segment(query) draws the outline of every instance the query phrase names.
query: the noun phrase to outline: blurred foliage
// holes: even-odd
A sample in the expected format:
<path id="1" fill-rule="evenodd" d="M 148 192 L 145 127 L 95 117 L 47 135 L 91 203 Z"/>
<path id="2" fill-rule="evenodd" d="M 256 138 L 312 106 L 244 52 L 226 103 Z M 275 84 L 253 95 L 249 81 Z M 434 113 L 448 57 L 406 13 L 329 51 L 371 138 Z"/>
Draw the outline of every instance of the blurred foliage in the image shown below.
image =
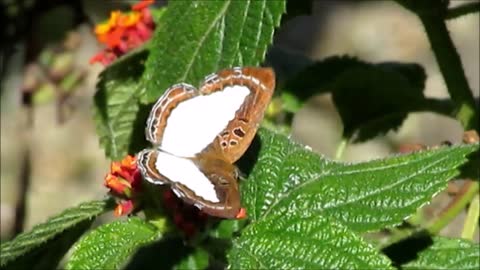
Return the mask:
<path id="1" fill-rule="evenodd" d="M 47 222 L 35 226 L 31 231 L 20 234 L 14 240 L 3 243 L 0 247 L 1 252 L 0 257 L 0 266 L 10 268 L 16 268 L 21 266 L 26 268 L 31 267 L 31 261 L 42 259 L 41 265 L 46 266 L 59 261 L 74 242 L 88 229 L 94 218 L 107 211 L 112 209 L 112 200 L 106 200 L 104 201 L 94 201 L 83 203 L 76 207 L 68 209 L 57 216 L 50 218 Z"/>

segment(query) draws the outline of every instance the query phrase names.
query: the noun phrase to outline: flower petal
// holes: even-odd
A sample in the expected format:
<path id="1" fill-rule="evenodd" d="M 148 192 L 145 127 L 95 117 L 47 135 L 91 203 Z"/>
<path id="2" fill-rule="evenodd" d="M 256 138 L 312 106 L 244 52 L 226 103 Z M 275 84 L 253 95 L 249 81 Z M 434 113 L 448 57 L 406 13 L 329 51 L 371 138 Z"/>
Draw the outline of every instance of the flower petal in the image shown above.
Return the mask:
<path id="1" fill-rule="evenodd" d="M 135 3 L 132 7 L 132 10 L 137 11 L 142 10 L 146 8 L 150 5 L 154 3 L 154 0 L 144 0 L 140 2 L 136 4 Z"/>

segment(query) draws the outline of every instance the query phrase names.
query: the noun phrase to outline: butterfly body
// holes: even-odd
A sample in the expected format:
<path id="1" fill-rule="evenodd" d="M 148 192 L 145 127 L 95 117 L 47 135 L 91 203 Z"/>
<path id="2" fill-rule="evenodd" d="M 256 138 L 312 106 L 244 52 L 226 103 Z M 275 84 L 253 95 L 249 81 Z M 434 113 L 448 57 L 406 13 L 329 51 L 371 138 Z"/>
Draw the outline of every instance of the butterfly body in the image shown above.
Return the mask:
<path id="1" fill-rule="evenodd" d="M 268 68 L 246 68 L 227 69 L 207 76 L 198 90 L 189 84 L 177 84 L 169 88 L 158 100 L 153 107 L 147 122 L 146 137 L 156 148 L 144 150 L 138 154 L 138 165 L 145 179 L 155 184 L 169 184 L 174 193 L 186 202 L 195 206 L 210 215 L 227 218 L 237 218 L 241 212 L 240 196 L 237 182 L 238 174 L 237 168 L 233 165 L 245 152 L 253 139 L 264 112 L 272 96 L 275 82 L 273 71 Z"/>

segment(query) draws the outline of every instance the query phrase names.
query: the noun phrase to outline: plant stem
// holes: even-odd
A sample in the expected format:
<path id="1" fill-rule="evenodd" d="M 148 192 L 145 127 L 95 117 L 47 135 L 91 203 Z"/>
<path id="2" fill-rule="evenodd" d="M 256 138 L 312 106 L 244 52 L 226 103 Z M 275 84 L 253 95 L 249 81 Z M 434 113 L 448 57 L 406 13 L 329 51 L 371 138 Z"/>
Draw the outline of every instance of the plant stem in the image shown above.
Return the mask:
<path id="1" fill-rule="evenodd" d="M 476 228 L 477 228 L 479 216 L 480 216 L 480 198 L 478 194 L 477 193 L 470 204 L 465 221 L 461 236 L 462 238 L 470 240 L 473 240 L 474 233 Z"/>
<path id="2" fill-rule="evenodd" d="M 340 160 L 342 157 L 348 144 L 348 139 L 344 138 L 342 138 L 342 139 L 338 145 L 336 150 L 335 157 L 336 160 Z"/>
<path id="3" fill-rule="evenodd" d="M 450 96 L 456 105 L 457 112 L 456 117 L 462 124 L 465 130 L 473 129 L 478 130 L 478 110 L 475 109 L 475 103 L 473 95 L 466 78 L 459 55 L 455 48 L 442 15 L 441 9 L 432 7 L 431 12 L 417 12 L 426 32 L 432 49 L 447 87 Z"/>
<path id="4" fill-rule="evenodd" d="M 32 171 L 31 138 L 33 130 L 34 122 L 33 112 L 34 109 L 32 104 L 28 104 L 27 106 L 24 106 L 24 110 L 26 119 L 26 123 L 22 127 L 22 131 L 19 137 L 22 141 L 23 151 L 22 160 L 20 166 L 20 171 L 17 194 L 17 199 L 15 207 L 15 216 L 12 231 L 13 237 L 23 232 L 26 215 L 27 203 L 28 197 L 28 193 L 31 185 Z"/>
<path id="5" fill-rule="evenodd" d="M 455 104 L 448 98 L 443 99 L 426 97 L 424 103 L 420 105 L 420 108 L 412 108 L 412 111 L 421 112 L 434 112 L 438 114 L 443 115 L 454 118 L 455 116 Z"/>
<path id="6" fill-rule="evenodd" d="M 449 9 L 446 14 L 445 19 L 449 20 L 450 19 L 454 19 L 471 13 L 480 12 L 480 2 L 472 2 Z"/>
<path id="7" fill-rule="evenodd" d="M 427 227 L 428 232 L 429 232 L 433 235 L 437 234 L 448 224 L 466 207 L 468 203 L 470 203 L 473 197 L 478 194 L 479 190 L 479 183 L 475 181 L 467 181 L 462 188 L 462 189 L 458 195 L 446 209 L 442 212 L 437 220 Z"/>

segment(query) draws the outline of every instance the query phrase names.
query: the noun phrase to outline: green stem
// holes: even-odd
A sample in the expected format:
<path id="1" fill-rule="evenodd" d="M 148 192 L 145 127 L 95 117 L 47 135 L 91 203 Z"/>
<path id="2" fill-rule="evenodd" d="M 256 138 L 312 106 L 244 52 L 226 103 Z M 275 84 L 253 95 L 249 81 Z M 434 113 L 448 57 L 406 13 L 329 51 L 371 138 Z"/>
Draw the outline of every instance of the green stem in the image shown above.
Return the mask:
<path id="1" fill-rule="evenodd" d="M 467 189 L 458 200 L 457 200 L 444 212 L 440 216 L 437 220 L 427 227 L 427 230 L 433 235 L 437 234 L 457 216 L 467 205 L 467 204 L 471 202 L 474 196 L 478 194 L 479 190 L 479 183 L 475 181 L 470 184 Z"/>
<path id="2" fill-rule="evenodd" d="M 426 230 L 429 234 L 433 235 L 437 234 L 458 215 L 458 213 L 464 209 L 468 203 L 472 201 L 472 198 L 476 196 L 478 198 L 479 185 L 478 182 L 470 182 L 470 183 L 466 191 L 445 211 L 441 215 L 436 221 L 429 226 L 427 226 Z M 401 230 L 395 229 L 391 229 L 392 235 L 387 242 L 380 245 L 379 248 L 382 249 L 384 248 L 423 231 L 421 228 L 408 228 Z M 476 220 L 478 220 L 478 215 L 477 217 L 473 216 L 472 218 L 467 218 L 468 220 L 472 220 L 474 229 L 476 226 Z M 462 232 L 462 237 L 464 235 Z"/>
<path id="3" fill-rule="evenodd" d="M 462 124 L 465 130 L 475 129 L 478 130 L 478 112 L 475 108 L 475 103 L 473 95 L 466 78 L 459 55 L 456 50 L 447 28 L 441 8 L 435 8 L 432 4 L 432 9 L 427 12 L 416 12 L 424 27 L 434 54 L 438 63 L 441 72 L 446 84 L 450 96 L 456 105 L 457 112 L 456 117 Z"/>
<path id="4" fill-rule="evenodd" d="M 472 2 L 449 9 L 446 14 L 445 19 L 449 20 L 450 19 L 454 19 L 471 13 L 480 12 L 480 2 Z"/>
<path id="5" fill-rule="evenodd" d="M 348 139 L 346 138 L 342 138 L 342 139 L 338 145 L 336 151 L 335 155 L 335 159 L 340 160 L 342 157 L 348 144 Z"/>
<path id="6" fill-rule="evenodd" d="M 378 249 L 383 249 L 391 245 L 401 241 L 410 237 L 419 232 L 421 231 L 417 228 L 408 228 L 402 229 L 392 228 L 390 229 L 389 230 L 391 234 L 392 234 L 388 240 L 384 243 L 379 244 Z"/>
<path id="7" fill-rule="evenodd" d="M 479 216 L 480 216 L 480 198 L 478 194 L 477 193 L 470 204 L 465 221 L 461 236 L 462 238 L 470 240 L 473 240 L 474 233 L 476 228 L 477 228 Z"/>

